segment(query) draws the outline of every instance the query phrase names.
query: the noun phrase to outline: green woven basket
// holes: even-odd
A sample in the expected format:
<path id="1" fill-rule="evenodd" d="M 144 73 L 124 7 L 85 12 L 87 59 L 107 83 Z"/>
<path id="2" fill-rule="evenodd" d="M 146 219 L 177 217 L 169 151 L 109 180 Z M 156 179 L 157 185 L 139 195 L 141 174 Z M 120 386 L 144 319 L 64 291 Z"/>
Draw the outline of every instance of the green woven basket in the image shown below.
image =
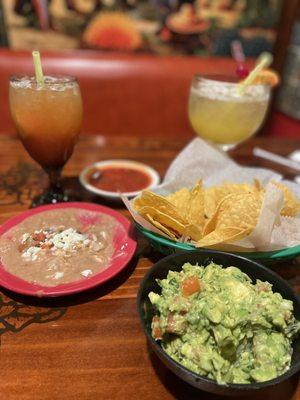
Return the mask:
<path id="1" fill-rule="evenodd" d="M 182 251 L 192 251 L 197 249 L 192 245 L 173 241 L 150 231 L 138 224 L 136 224 L 137 229 L 148 239 L 153 247 L 164 255 L 168 255 Z M 235 253 L 245 257 L 253 260 L 257 260 L 261 261 L 265 263 L 270 263 L 292 259 L 300 255 L 300 245 L 292 247 L 274 251 L 266 252 L 261 252 Z"/>

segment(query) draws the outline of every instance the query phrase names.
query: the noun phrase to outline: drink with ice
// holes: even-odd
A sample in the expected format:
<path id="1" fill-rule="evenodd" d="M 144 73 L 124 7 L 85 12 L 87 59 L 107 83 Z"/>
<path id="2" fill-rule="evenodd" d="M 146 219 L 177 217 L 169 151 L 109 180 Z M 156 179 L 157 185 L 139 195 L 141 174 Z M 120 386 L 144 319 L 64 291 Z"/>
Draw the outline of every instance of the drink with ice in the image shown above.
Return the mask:
<path id="1" fill-rule="evenodd" d="M 193 80 L 190 93 L 189 106 L 189 117 L 191 125 L 197 134 L 205 139 L 224 147 L 231 147 L 247 139 L 256 133 L 260 127 L 265 117 L 267 111 L 270 95 L 270 88 L 266 85 L 249 85 L 243 93 L 239 93 L 238 88 L 238 83 L 229 82 L 217 77 L 211 78 L 204 78 L 197 76 Z"/>
<path id="2" fill-rule="evenodd" d="M 42 198 L 39 202 L 53 202 L 66 200 L 65 195 L 58 192 L 58 178 L 62 168 L 71 155 L 80 131 L 82 119 L 82 101 L 79 86 L 75 78 L 69 77 L 62 77 L 46 76 L 42 84 L 38 82 L 35 77 L 28 77 L 14 77 L 10 80 L 9 97 L 11 114 L 17 131 L 25 147 L 33 159 L 37 161 L 49 175 L 52 186 L 52 196 Z"/>
<path id="3" fill-rule="evenodd" d="M 10 105 L 12 117 L 21 140 L 31 156 L 41 165 L 46 168 L 53 168 L 62 167 L 71 155 L 80 130 L 82 117 L 82 106 L 80 92 L 78 85 L 72 78 L 60 78 L 46 77 L 44 86 L 37 84 L 35 78 L 24 77 L 22 78 L 13 78 L 10 83 Z"/>

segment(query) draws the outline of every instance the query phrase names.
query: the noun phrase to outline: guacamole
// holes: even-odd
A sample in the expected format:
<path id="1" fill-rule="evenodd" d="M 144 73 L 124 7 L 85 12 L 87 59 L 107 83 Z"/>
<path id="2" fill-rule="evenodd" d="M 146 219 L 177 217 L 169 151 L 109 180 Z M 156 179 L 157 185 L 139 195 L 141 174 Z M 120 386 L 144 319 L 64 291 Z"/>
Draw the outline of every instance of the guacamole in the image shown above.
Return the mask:
<path id="1" fill-rule="evenodd" d="M 213 263 L 205 267 L 186 263 L 180 272 L 170 271 L 166 279 L 158 281 L 161 288 L 161 295 L 151 292 L 148 297 L 159 313 L 152 319 L 152 334 L 155 339 L 161 341 L 161 345 L 168 355 L 188 369 L 203 376 L 216 380 L 219 384 L 234 383 L 246 384 L 270 380 L 284 373 L 290 367 L 292 351 L 291 343 L 300 330 L 300 323 L 293 315 L 293 303 L 282 298 L 281 294 L 272 292 L 272 284 L 258 280 L 254 285 L 248 276 L 236 267 L 223 268 Z"/>

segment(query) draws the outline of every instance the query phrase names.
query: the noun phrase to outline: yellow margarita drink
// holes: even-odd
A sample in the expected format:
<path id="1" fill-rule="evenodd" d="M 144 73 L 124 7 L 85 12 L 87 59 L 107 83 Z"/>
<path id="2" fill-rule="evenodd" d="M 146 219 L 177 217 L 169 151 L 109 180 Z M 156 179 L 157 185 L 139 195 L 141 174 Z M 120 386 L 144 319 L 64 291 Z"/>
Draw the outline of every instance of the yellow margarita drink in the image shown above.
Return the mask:
<path id="1" fill-rule="evenodd" d="M 220 145 L 234 145 L 247 139 L 256 133 L 260 127 L 265 117 L 267 111 L 270 95 L 270 87 L 263 85 L 252 85 L 246 88 L 244 93 L 240 94 L 238 90 L 238 84 L 210 79 L 195 77 L 191 89 L 189 103 L 189 117 L 191 125 L 197 134 L 203 138 Z"/>

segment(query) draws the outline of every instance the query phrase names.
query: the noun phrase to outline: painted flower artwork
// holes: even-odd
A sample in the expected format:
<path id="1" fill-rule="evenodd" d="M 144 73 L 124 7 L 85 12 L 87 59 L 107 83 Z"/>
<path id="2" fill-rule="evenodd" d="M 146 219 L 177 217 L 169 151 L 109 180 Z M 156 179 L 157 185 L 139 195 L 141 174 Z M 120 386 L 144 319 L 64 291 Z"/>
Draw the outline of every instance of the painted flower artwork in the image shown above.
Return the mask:
<path id="1" fill-rule="evenodd" d="M 238 40 L 242 43 L 246 56 L 256 56 L 263 51 L 272 51 L 276 36 L 276 24 L 281 14 L 282 0 L 141 0 L 3 0 L 4 14 L 4 23 L 7 33 L 6 41 L 10 47 L 17 49 L 28 49 L 35 46 L 41 49 L 60 49 L 89 48 L 103 51 L 144 52 L 156 54 L 178 54 L 230 56 L 230 43 L 234 40 Z"/>
<path id="2" fill-rule="evenodd" d="M 142 47 L 143 41 L 142 36 L 137 27 L 134 19 L 124 13 L 116 12 L 104 12 L 98 14 L 88 25 L 83 34 L 83 39 L 88 47 L 112 50 L 126 50 L 133 51 Z"/>

